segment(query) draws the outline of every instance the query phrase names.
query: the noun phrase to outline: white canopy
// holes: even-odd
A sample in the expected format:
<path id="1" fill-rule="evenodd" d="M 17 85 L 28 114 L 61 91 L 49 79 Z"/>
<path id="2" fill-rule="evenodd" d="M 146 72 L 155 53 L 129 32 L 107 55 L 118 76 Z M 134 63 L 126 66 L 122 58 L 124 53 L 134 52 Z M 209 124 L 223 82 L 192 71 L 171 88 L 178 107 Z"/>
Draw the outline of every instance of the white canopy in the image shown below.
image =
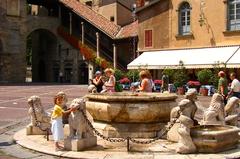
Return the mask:
<path id="1" fill-rule="evenodd" d="M 127 68 L 130 69 L 161 69 L 170 68 L 175 69 L 179 68 L 179 64 L 181 60 L 182 63 L 183 61 L 184 67 L 191 69 L 200 68 L 212 68 L 217 65 L 219 65 L 223 67 L 226 65 L 228 67 L 240 68 L 240 46 L 226 46 L 224 47 L 205 48 L 187 49 L 165 50 L 157 51 L 153 51 L 145 52 L 143 53 L 129 64 L 128 64 Z"/>

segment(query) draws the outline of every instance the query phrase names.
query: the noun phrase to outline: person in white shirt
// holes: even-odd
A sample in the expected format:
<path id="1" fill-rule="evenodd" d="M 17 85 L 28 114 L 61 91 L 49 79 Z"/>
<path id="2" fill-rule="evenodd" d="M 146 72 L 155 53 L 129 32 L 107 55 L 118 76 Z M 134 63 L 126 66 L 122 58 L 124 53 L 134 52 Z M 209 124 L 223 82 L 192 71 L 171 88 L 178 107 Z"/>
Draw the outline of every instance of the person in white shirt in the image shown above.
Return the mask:
<path id="1" fill-rule="evenodd" d="M 240 98 L 240 83 L 238 79 L 236 78 L 236 74 L 235 73 L 231 73 L 230 75 L 230 79 L 232 80 L 230 91 L 228 94 L 227 98 L 228 96 L 228 98 L 232 96 L 239 98 Z"/>

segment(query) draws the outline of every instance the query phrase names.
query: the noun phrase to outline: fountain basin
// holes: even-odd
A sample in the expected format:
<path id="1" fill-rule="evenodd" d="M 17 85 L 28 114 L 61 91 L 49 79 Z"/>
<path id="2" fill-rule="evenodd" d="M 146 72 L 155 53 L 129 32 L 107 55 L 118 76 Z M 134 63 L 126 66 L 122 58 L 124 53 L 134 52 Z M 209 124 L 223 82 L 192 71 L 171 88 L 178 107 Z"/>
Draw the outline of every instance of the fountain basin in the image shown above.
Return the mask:
<path id="1" fill-rule="evenodd" d="M 115 93 L 95 94 L 90 94 L 85 96 L 88 100 L 86 103 L 86 107 L 89 112 L 93 117 L 95 121 L 95 126 L 104 133 L 107 137 L 128 137 L 126 136 L 135 137 L 139 137 L 144 138 L 155 137 L 158 131 L 162 129 L 167 122 L 169 121 L 171 109 L 177 105 L 176 100 L 177 96 L 176 94 L 148 93 L 142 93 L 120 92 Z"/>
<path id="2" fill-rule="evenodd" d="M 191 136 L 195 145 L 196 145 L 198 152 L 209 153 L 214 153 L 223 151 L 235 148 L 237 147 L 239 138 L 239 134 L 238 134 L 240 130 L 239 128 L 232 126 L 211 125 L 210 125 L 200 125 L 202 126 L 197 126 L 192 128 L 191 131 Z"/>

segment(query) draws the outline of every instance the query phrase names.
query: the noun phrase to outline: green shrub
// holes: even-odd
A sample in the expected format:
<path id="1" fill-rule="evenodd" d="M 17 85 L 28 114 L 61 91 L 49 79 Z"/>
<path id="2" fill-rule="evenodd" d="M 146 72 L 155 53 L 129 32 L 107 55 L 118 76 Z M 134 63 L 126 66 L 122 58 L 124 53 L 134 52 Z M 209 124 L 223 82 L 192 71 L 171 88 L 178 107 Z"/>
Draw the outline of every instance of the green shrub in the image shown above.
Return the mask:
<path id="1" fill-rule="evenodd" d="M 206 84 L 204 85 L 209 84 L 210 84 L 211 80 L 210 80 L 213 75 L 212 71 L 209 69 L 204 69 L 202 70 L 198 72 L 197 71 L 197 75 L 198 81 L 202 84 Z"/>
<path id="2" fill-rule="evenodd" d="M 127 78 L 131 80 L 133 82 L 140 80 L 139 79 L 139 70 L 131 70 L 126 73 Z"/>
<path id="3" fill-rule="evenodd" d="M 183 86 L 187 83 L 188 79 L 187 71 L 185 67 L 184 66 L 183 62 L 181 60 L 179 63 L 179 69 L 175 70 L 175 72 L 173 76 L 174 80 L 175 81 L 173 81 L 176 88 L 178 87 L 182 87 Z"/>

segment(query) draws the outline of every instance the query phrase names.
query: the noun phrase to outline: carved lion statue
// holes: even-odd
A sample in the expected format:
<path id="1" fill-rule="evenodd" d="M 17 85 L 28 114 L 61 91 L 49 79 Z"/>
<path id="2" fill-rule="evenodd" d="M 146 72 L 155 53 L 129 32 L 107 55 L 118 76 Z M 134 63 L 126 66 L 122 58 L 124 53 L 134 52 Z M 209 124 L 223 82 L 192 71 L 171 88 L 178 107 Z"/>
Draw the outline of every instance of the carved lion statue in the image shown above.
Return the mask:
<path id="1" fill-rule="evenodd" d="M 91 93 L 97 93 L 97 89 L 95 85 L 92 84 L 88 86 L 88 92 Z"/>
<path id="2" fill-rule="evenodd" d="M 234 126 L 237 126 L 238 124 L 238 116 L 239 102 L 239 98 L 235 97 L 231 97 L 228 101 L 225 107 L 224 108 L 226 115 L 225 119 L 226 123 L 226 124 Z"/>
<path id="3" fill-rule="evenodd" d="M 51 126 L 50 122 L 51 118 L 50 117 L 44 110 L 42 105 L 41 100 L 39 96 L 31 96 L 28 100 L 29 111 L 28 112 L 31 118 L 31 124 L 29 125 L 36 126 L 38 125 L 36 124 L 40 124 L 39 126 L 43 129 L 50 128 Z M 37 123 L 38 122 L 40 123 Z"/>
<path id="4" fill-rule="evenodd" d="M 223 97 L 219 93 L 215 93 L 212 97 L 211 102 L 209 108 L 205 111 L 203 115 L 203 119 L 201 123 L 201 125 L 225 125 L 225 117 L 223 101 Z"/>
<path id="5" fill-rule="evenodd" d="M 88 120 L 92 123 L 93 122 L 93 118 L 91 116 L 86 110 L 85 101 L 84 99 L 76 98 L 71 103 L 70 108 L 74 108 L 78 110 L 75 111 L 70 113 L 72 114 L 69 115 L 69 125 L 70 133 L 69 137 L 72 138 L 80 139 L 90 137 L 88 136 L 93 136 L 93 133 L 89 128 L 86 122 L 85 118 L 82 114 L 81 111 L 86 112 L 84 113 L 88 115 L 87 116 Z"/>

